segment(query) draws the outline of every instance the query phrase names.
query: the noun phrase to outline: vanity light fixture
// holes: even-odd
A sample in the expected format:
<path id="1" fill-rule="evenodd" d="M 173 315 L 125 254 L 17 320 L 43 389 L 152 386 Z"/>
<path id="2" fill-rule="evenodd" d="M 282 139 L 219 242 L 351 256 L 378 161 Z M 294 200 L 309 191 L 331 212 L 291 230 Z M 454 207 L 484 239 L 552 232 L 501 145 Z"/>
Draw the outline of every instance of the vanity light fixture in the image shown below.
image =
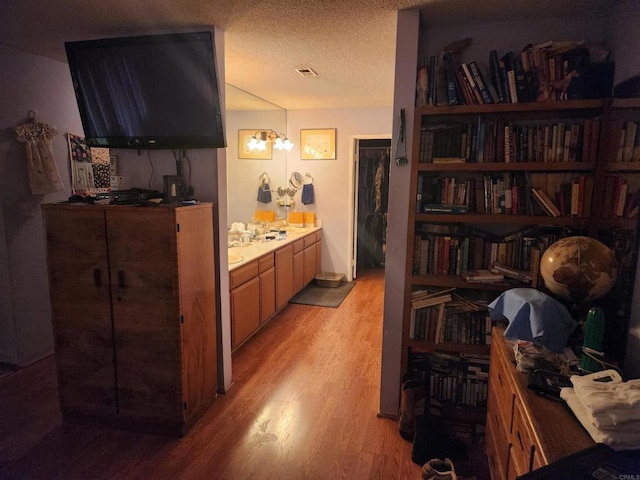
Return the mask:
<path id="1" fill-rule="evenodd" d="M 293 148 L 294 144 L 289 140 L 285 134 L 279 134 L 272 130 L 270 131 L 257 131 L 247 144 L 248 149 L 252 151 L 254 150 L 261 151 L 266 150 L 266 145 L 268 141 L 273 142 L 276 149 L 289 151 Z"/>

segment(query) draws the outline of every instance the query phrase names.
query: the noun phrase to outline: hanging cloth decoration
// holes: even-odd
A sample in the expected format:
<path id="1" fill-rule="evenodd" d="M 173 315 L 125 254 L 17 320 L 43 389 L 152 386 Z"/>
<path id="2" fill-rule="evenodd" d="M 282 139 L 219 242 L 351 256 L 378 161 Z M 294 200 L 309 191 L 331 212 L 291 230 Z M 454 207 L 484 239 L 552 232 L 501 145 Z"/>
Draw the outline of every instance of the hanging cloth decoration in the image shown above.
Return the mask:
<path id="1" fill-rule="evenodd" d="M 306 205 L 314 203 L 314 193 L 313 180 L 312 176 L 307 172 L 304 179 L 301 197 L 301 202 Z"/>
<path id="2" fill-rule="evenodd" d="M 272 199 L 270 187 L 270 179 L 267 173 L 263 172 L 259 179 L 260 184 L 258 188 L 257 201 L 261 203 L 271 203 Z"/>
<path id="3" fill-rule="evenodd" d="M 27 167 L 31 192 L 35 195 L 43 195 L 63 190 L 64 187 L 54 159 L 52 148 L 52 139 L 58 132 L 55 127 L 36 121 L 34 110 L 28 113 L 29 122 L 14 127 L 18 142 L 25 144 L 27 157 Z"/>

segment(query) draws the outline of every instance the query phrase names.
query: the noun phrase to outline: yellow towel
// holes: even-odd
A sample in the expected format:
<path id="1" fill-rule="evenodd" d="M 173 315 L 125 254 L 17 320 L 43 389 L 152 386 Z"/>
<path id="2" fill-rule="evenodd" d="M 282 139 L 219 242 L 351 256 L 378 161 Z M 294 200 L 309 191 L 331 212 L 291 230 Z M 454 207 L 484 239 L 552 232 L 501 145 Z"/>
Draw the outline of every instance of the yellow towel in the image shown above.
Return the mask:
<path id="1" fill-rule="evenodd" d="M 314 227 L 315 225 L 315 213 L 313 212 L 304 212 L 304 223 L 305 227 Z"/>
<path id="2" fill-rule="evenodd" d="M 304 216 L 303 212 L 289 212 L 288 214 L 288 218 L 287 220 L 289 224 L 303 224 L 304 222 Z"/>

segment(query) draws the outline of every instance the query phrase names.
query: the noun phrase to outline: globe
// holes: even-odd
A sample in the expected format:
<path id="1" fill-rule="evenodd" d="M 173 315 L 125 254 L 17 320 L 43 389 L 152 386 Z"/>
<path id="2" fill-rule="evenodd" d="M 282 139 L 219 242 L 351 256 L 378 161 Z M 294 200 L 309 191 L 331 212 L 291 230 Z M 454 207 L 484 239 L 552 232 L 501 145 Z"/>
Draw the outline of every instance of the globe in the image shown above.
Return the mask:
<path id="1" fill-rule="evenodd" d="M 543 254 L 540 265 L 540 273 L 548 290 L 561 298 L 578 303 L 592 300 L 606 295 L 611 289 L 615 283 L 617 275 L 617 264 L 614 253 L 610 248 L 594 238 L 583 236 L 574 236 L 561 239 L 552 244 Z"/>

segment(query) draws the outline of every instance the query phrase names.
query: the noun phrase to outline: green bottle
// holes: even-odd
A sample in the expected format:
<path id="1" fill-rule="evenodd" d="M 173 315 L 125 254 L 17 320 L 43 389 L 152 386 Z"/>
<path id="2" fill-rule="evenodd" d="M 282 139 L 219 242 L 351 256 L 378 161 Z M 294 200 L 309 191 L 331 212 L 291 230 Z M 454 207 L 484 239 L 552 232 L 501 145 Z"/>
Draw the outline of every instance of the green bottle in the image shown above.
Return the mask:
<path id="1" fill-rule="evenodd" d="M 593 307 L 588 312 L 585 325 L 583 346 L 598 351 L 602 351 L 602 344 L 604 332 L 605 319 L 603 310 L 598 307 Z M 602 365 L 586 355 L 584 353 L 581 358 L 581 368 L 588 372 L 595 372 L 603 369 Z"/>

